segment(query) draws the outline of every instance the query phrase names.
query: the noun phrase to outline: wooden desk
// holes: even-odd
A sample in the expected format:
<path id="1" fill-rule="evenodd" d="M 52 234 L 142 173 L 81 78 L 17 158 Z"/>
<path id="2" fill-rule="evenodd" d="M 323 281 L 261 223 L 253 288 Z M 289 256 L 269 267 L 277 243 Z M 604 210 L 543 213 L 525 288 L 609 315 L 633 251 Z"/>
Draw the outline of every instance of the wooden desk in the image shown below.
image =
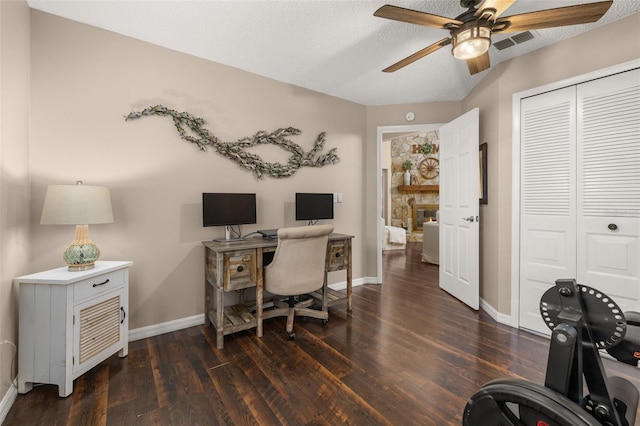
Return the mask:
<path id="1" fill-rule="evenodd" d="M 216 344 L 219 349 L 223 348 L 225 335 L 253 328 L 255 327 L 257 336 L 262 338 L 263 281 L 264 283 L 263 266 L 264 254 L 275 251 L 278 241 L 260 238 L 254 238 L 242 241 L 230 242 L 205 241 L 201 243 L 205 246 L 205 294 L 204 300 L 205 326 L 213 325 L 216 329 Z M 352 236 L 343 234 L 331 233 L 328 240 L 325 272 L 347 270 L 347 284 L 346 291 L 337 291 L 328 288 L 328 300 L 324 301 L 320 290 L 311 295 L 322 302 L 325 308 L 346 300 L 348 311 L 352 310 Z M 224 305 L 225 292 L 238 291 L 240 296 L 240 303 L 228 307 Z M 244 289 L 256 287 L 256 299 L 255 304 L 244 301 Z"/>

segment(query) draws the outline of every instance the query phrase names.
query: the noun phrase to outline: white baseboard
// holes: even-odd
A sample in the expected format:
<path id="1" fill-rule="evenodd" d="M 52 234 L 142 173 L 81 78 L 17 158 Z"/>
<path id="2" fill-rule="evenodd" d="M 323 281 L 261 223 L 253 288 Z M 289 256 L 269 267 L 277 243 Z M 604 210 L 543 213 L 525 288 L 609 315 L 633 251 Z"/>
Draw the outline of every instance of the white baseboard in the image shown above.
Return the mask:
<path id="1" fill-rule="evenodd" d="M 9 388 L 0 402 L 0 425 L 3 423 L 9 411 L 16 399 L 18 394 L 17 389 L 17 380 L 14 380 L 12 384 Z"/>
<path id="2" fill-rule="evenodd" d="M 370 283 L 368 278 L 361 278 L 353 280 L 352 281 L 352 288 L 364 284 Z M 331 284 L 329 284 L 329 287 L 334 290 L 342 290 L 346 289 L 346 281 L 337 283 Z M 374 280 L 375 282 L 375 278 L 371 278 Z"/>
<path id="3" fill-rule="evenodd" d="M 510 315 L 503 314 L 497 311 L 496 309 L 483 299 L 481 297 L 480 302 L 480 308 L 489 314 L 496 322 L 510 326 L 512 326 L 511 319 Z"/>
<path id="4" fill-rule="evenodd" d="M 204 324 L 204 314 L 200 314 L 189 317 L 175 320 L 153 325 L 130 330 L 129 333 L 129 341 L 133 341 L 179 330 L 199 325 Z"/>
<path id="5" fill-rule="evenodd" d="M 153 325 L 130 330 L 129 333 L 129 341 L 134 341 L 167 333 L 195 326 L 204 324 L 204 314 L 200 314 L 189 317 Z M 341 290 L 346 289 L 346 282 L 339 282 L 341 283 L 329 284 L 330 287 L 335 290 Z M 368 283 L 368 279 L 357 279 L 352 281 L 352 287 Z"/>

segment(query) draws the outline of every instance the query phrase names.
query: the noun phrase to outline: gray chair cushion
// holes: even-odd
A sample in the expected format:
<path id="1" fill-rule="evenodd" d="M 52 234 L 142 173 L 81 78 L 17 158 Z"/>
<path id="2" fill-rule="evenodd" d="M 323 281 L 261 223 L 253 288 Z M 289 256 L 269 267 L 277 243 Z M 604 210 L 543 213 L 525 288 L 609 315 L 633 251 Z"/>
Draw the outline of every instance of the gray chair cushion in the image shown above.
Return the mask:
<path id="1" fill-rule="evenodd" d="M 272 262 L 264 268 L 264 282 L 265 290 L 270 293 L 283 296 L 298 295 L 310 293 L 323 287 L 328 236 L 333 230 L 333 225 L 315 225 L 300 227 L 282 228 L 278 230 L 278 245 Z"/>

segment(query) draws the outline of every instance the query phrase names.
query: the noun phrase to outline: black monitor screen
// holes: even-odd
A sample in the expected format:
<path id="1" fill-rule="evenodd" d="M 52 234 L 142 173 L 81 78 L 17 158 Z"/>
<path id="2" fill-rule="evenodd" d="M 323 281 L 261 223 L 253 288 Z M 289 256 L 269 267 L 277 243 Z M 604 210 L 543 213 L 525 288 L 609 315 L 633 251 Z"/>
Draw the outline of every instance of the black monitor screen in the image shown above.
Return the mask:
<path id="1" fill-rule="evenodd" d="M 256 224 L 256 193 L 202 193 L 203 227 L 234 225 L 247 224 Z"/>
<path id="2" fill-rule="evenodd" d="M 296 193 L 295 212 L 296 220 L 304 220 L 313 221 L 323 219 L 333 219 L 333 193 Z"/>

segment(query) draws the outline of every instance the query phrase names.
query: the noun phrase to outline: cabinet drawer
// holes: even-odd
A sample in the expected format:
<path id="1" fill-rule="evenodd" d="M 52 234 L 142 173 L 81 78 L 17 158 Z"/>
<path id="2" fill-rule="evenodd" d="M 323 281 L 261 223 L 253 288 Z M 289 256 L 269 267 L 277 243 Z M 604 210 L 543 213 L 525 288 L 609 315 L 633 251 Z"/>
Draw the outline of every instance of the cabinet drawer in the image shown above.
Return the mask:
<path id="1" fill-rule="evenodd" d="M 224 275 L 223 278 L 223 287 L 225 292 L 228 291 L 238 290 L 254 286 L 256 285 L 257 273 L 256 250 L 251 249 L 249 250 L 240 250 L 224 253 L 223 264 Z"/>
<path id="2" fill-rule="evenodd" d="M 74 301 L 77 302 L 88 298 L 97 296 L 124 286 L 125 274 L 124 270 L 118 270 L 78 282 L 74 284 Z"/>
<path id="3" fill-rule="evenodd" d="M 341 270 L 346 268 L 348 264 L 348 241 L 344 240 L 342 241 L 329 241 L 327 246 L 326 269 L 328 272 Z"/>

